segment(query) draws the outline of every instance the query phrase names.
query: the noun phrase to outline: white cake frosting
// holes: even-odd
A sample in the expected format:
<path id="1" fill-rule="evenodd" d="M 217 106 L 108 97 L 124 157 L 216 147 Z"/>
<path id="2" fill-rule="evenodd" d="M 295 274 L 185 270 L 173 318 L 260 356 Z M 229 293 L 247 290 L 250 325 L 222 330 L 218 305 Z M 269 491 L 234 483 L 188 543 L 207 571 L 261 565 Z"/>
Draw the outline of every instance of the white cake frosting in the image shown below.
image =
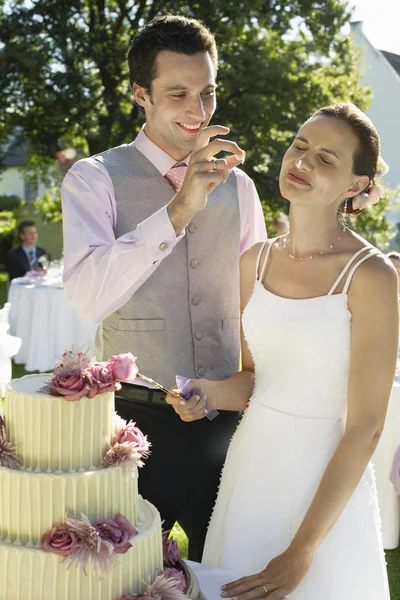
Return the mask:
<path id="1" fill-rule="evenodd" d="M 158 511 L 137 494 L 137 472 L 121 467 L 102 468 L 102 460 L 107 450 L 106 435 L 111 441 L 115 428 L 114 394 L 106 393 L 72 402 L 39 391 L 49 379 L 49 375 L 31 375 L 12 381 L 6 394 L 5 411 L 7 438 L 15 447 L 24 467 L 19 471 L 0 467 L 0 600 L 119 600 L 122 595 L 143 590 L 162 567 L 161 521 Z M 127 553 L 118 555 L 119 564 L 111 573 L 100 580 L 88 564 L 87 575 L 74 566 L 67 569 L 60 556 L 42 551 L 42 535 L 55 525 L 64 523 L 67 510 L 78 518 L 82 512 L 93 522 L 99 519 L 112 518 L 119 512 L 129 519 L 139 532 Z"/>
<path id="2" fill-rule="evenodd" d="M 39 472 L 68 472 L 92 470 L 101 466 L 103 458 L 107 450 L 106 437 L 111 439 L 114 432 L 114 393 L 99 394 L 92 399 L 84 398 L 75 402 L 66 401 L 64 397 L 45 394 L 39 391 L 50 379 L 49 373 L 40 375 L 29 375 L 17 380 L 13 380 L 6 395 L 5 408 L 7 423 L 7 436 L 10 442 L 17 447 L 19 456 L 23 459 L 24 468 Z"/>

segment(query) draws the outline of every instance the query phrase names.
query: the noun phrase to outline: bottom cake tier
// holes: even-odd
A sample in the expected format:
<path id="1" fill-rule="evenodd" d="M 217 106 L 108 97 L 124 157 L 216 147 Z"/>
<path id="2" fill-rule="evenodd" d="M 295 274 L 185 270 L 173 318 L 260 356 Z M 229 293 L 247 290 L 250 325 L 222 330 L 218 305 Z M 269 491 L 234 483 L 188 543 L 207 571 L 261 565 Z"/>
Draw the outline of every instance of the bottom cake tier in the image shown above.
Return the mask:
<path id="1" fill-rule="evenodd" d="M 135 525 L 139 532 L 132 542 L 132 546 L 127 553 L 118 555 L 119 563 L 110 573 L 101 579 L 91 571 L 89 562 L 86 576 L 80 569 L 73 566 L 68 569 L 61 562 L 62 558 L 54 554 L 44 552 L 43 550 L 4 542 L 0 542 L 0 600 L 119 600 L 125 594 L 144 591 L 146 584 L 153 580 L 157 571 L 163 568 L 161 529 L 160 515 L 154 506 L 140 497 L 139 502 L 139 521 Z"/>

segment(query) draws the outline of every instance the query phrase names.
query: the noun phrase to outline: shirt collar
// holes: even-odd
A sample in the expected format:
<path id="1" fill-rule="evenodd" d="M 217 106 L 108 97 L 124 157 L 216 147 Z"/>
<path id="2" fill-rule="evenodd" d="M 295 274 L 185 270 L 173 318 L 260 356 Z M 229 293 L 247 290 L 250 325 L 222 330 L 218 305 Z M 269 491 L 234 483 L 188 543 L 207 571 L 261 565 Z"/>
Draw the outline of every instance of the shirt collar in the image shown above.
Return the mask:
<path id="1" fill-rule="evenodd" d="M 36 246 L 32 247 L 34 248 L 29 248 L 23 245 L 22 246 L 22 247 L 24 251 L 27 255 L 31 252 L 32 252 L 33 250 L 34 254 L 36 254 Z"/>
<path id="2" fill-rule="evenodd" d="M 178 162 L 188 164 L 190 155 L 182 161 L 177 161 L 168 154 L 148 138 L 145 132 L 145 126 L 144 124 L 135 141 L 135 145 L 138 151 L 140 151 L 153 165 L 164 177 L 172 167 Z"/>

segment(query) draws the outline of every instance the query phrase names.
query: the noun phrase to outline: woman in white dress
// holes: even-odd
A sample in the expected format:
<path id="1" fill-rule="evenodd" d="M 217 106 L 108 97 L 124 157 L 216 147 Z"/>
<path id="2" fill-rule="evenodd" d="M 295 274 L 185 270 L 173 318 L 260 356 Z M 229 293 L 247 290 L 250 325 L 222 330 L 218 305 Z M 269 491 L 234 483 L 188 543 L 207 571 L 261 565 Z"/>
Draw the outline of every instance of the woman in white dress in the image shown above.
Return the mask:
<path id="1" fill-rule="evenodd" d="M 279 600 L 290 595 L 291 600 L 390 600 L 373 471 L 370 460 L 382 432 L 396 364 L 398 323 L 397 274 L 387 257 L 342 224 L 337 212 L 356 214 L 380 196 L 374 180 L 382 173 L 384 164 L 379 155 L 379 138 L 373 125 L 365 115 L 350 103 L 321 108 L 302 126 L 284 158 L 280 175 L 281 194 L 290 201 L 290 233 L 249 249 L 241 258 L 242 348 L 242 371 L 226 381 L 195 380 L 194 386 L 201 386 L 203 397 L 195 396 L 183 407 L 172 392 L 167 398 L 184 421 L 204 416 L 205 399 L 218 410 L 247 410 L 231 442 L 205 546 L 203 562 L 237 573 L 241 578 L 224 586 L 221 596 L 242 600 L 261 598 Z"/>

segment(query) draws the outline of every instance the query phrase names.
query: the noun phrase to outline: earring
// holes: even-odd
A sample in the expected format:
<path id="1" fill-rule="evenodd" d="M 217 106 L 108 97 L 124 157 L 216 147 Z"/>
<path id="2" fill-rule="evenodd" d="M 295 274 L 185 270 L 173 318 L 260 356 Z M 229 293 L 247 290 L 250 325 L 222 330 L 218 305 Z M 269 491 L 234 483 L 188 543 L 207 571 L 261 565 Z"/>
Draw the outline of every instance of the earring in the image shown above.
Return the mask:
<path id="1" fill-rule="evenodd" d="M 344 204 L 344 213 L 346 214 L 348 210 L 348 198 L 346 198 Z"/>

